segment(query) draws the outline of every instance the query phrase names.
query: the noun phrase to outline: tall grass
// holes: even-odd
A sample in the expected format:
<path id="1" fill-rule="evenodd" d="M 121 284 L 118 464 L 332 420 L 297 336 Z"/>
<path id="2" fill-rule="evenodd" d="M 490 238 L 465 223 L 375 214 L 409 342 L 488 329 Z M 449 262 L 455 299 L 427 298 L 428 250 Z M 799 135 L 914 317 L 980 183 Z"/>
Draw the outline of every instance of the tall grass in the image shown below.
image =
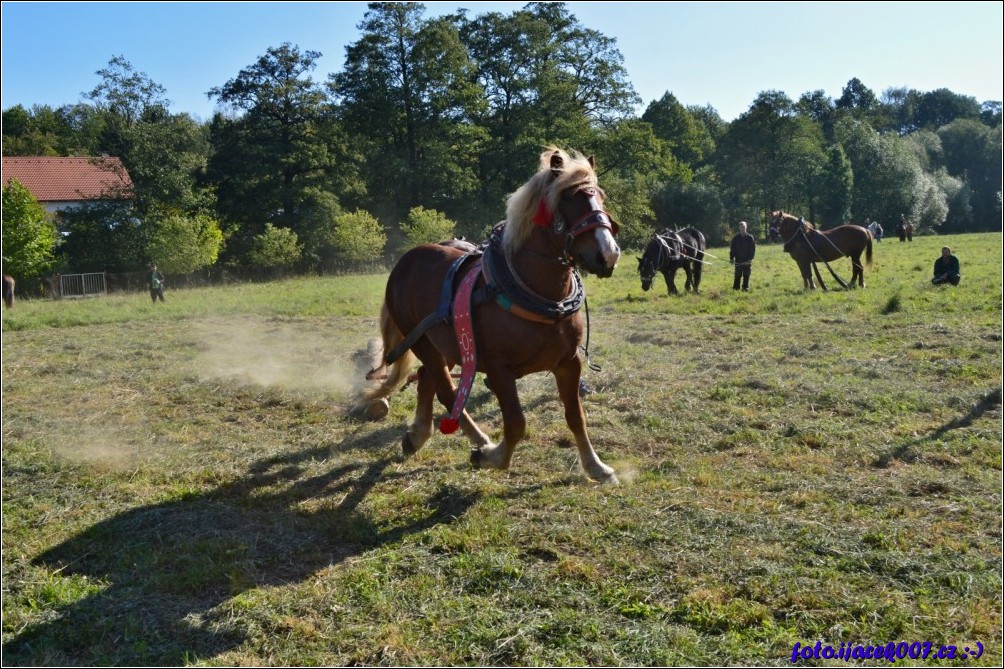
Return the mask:
<path id="1" fill-rule="evenodd" d="M 701 295 L 668 296 L 663 285 L 644 293 L 630 256 L 610 280 L 588 279 L 592 359 L 603 368 L 586 379 L 597 392 L 585 400 L 593 442 L 625 483 L 617 488 L 592 485 L 578 470 L 551 378 L 537 374 L 518 382 L 530 429 L 509 473 L 471 470 L 460 438 L 437 436 L 414 458 L 401 459 L 399 441 L 414 408 L 413 389 L 394 397 L 386 422 L 364 423 L 349 415 L 369 338 L 375 337 L 385 276 L 353 276 L 167 292 L 167 303 L 152 305 L 146 293 L 75 301 L 23 301 L 3 316 L 3 654 L 4 665 L 575 665 L 790 664 L 793 645 L 921 641 L 987 649 L 980 659 L 953 662 L 994 666 L 1001 661 L 1001 234 L 882 241 L 865 290 L 804 293 L 795 264 L 775 246 L 759 247 L 749 293 L 734 293 L 728 264 L 707 267 Z M 946 241 L 962 260 L 963 284 L 954 288 L 928 285 L 934 261 Z M 468 407 L 492 435 L 502 430 L 497 404 L 479 382 Z M 833 267 L 847 279 L 846 261 Z"/>

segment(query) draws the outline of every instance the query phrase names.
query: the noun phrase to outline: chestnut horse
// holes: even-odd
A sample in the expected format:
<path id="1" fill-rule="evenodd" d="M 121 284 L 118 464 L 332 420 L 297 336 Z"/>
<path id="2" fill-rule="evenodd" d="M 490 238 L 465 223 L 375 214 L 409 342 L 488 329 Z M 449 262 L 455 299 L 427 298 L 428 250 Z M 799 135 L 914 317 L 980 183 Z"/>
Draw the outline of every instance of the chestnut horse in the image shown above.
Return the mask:
<path id="1" fill-rule="evenodd" d="M 416 359 L 422 363 L 417 373 L 417 404 L 414 419 L 401 441 L 404 455 L 416 453 L 433 434 L 433 396 L 454 413 L 439 422 L 444 433 L 460 427 L 472 444 L 471 461 L 475 466 L 508 470 L 517 443 L 525 436 L 526 423 L 515 380 L 531 373 L 546 371 L 554 375 L 566 422 L 574 436 L 582 469 L 592 480 L 617 484 L 615 471 L 599 459 L 589 439 L 579 389 L 581 362 L 578 354 L 584 331 L 582 283 L 576 268 L 609 278 L 619 260 L 620 250 L 615 241 L 616 225 L 603 209 L 604 192 L 599 188 L 593 158 L 552 148 L 542 153 L 538 172 L 508 198 L 505 221 L 496 227 L 489 241 L 474 253 L 455 244 L 425 244 L 406 252 L 390 272 L 380 319 L 384 359 L 366 378 L 383 378 L 382 384 L 363 393 L 362 407 L 383 402 L 406 383 Z M 503 438 L 495 445 L 462 407 L 471 383 L 462 375 L 459 402 L 449 369 L 460 363 L 487 374 L 487 384 L 498 400 L 503 420 Z M 466 315 L 444 316 L 443 303 L 463 302 L 452 294 L 454 285 L 468 286 L 474 347 L 457 328 Z"/>
<path id="2" fill-rule="evenodd" d="M 817 262 L 827 263 L 846 256 L 852 260 L 852 277 L 849 285 L 837 280 L 846 287 L 853 287 L 856 279 L 860 287 L 865 287 L 861 254 L 866 254 L 866 264 L 870 267 L 872 263 L 872 234 L 862 226 L 849 224 L 839 226 L 831 230 L 819 231 L 809 222 L 781 211 L 772 212 L 771 227 L 777 227 L 784 242 L 783 250 L 789 253 L 798 265 L 802 275 L 805 289 L 815 289 L 811 271 Z M 816 275 L 820 280 L 821 288 L 826 289 L 816 267 Z"/>

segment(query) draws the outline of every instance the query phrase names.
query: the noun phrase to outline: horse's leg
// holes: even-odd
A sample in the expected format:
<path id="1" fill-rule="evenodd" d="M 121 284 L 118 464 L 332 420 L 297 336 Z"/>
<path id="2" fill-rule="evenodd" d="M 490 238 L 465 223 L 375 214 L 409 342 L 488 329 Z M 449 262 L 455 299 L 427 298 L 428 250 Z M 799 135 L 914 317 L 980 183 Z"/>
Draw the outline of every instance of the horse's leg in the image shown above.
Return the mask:
<path id="1" fill-rule="evenodd" d="M 865 286 L 863 270 L 863 266 L 861 263 L 861 257 L 859 253 L 858 255 L 852 255 L 851 258 L 852 266 L 853 270 L 851 282 L 851 286 L 853 287 L 856 277 L 859 287 L 864 288 Z"/>
<path id="2" fill-rule="evenodd" d="M 693 289 L 695 293 L 699 293 L 699 287 L 702 278 L 703 266 L 701 260 L 695 260 L 693 264 Z"/>
<path id="3" fill-rule="evenodd" d="M 812 279 L 810 263 L 806 261 L 799 261 L 799 267 L 802 275 L 804 287 L 805 290 L 814 290 L 815 286 Z"/>
<path id="4" fill-rule="evenodd" d="M 423 364 L 418 373 L 418 393 L 415 417 L 413 422 L 402 441 L 402 450 L 405 455 L 411 455 L 418 451 L 431 436 L 433 429 L 433 399 L 437 397 L 449 412 L 452 408 L 456 393 L 452 378 L 444 358 L 432 346 L 420 341 L 415 348 L 423 357 Z M 460 427 L 474 446 L 479 448 L 492 442 L 473 420 L 465 409 L 459 420 Z M 433 364 L 427 364 L 424 360 L 430 360 Z"/>
<path id="5" fill-rule="evenodd" d="M 675 285 L 675 280 L 676 268 L 674 268 L 662 271 L 668 288 L 668 292 L 670 295 L 677 294 L 678 291 Z"/>
<path id="6" fill-rule="evenodd" d="M 491 388 L 499 403 L 503 419 L 503 439 L 499 444 L 493 445 L 489 443 L 473 449 L 471 453 L 471 463 L 476 466 L 504 470 L 510 467 L 515 447 L 525 434 L 525 418 L 517 392 L 516 379 L 508 369 L 498 366 L 492 366 L 485 370 L 491 380 Z"/>
<path id="7" fill-rule="evenodd" d="M 418 369 L 417 395 L 415 416 L 412 423 L 402 439 L 402 451 L 405 456 L 414 455 L 432 435 L 432 405 L 435 392 L 435 379 L 436 373 L 430 365 L 424 364 Z"/>
<path id="8" fill-rule="evenodd" d="M 578 451 L 580 465 L 588 477 L 599 482 L 615 484 L 619 483 L 614 469 L 602 462 L 596 453 L 587 434 L 585 416 L 579 391 L 579 384 L 581 373 L 581 360 L 576 356 L 558 367 L 554 372 L 560 398 L 564 406 L 566 423 L 574 435 Z"/>
<path id="9" fill-rule="evenodd" d="M 686 276 L 685 289 L 686 291 L 690 291 L 694 290 L 693 276 L 691 268 L 689 262 L 685 262 L 683 266 L 684 271 Z"/>

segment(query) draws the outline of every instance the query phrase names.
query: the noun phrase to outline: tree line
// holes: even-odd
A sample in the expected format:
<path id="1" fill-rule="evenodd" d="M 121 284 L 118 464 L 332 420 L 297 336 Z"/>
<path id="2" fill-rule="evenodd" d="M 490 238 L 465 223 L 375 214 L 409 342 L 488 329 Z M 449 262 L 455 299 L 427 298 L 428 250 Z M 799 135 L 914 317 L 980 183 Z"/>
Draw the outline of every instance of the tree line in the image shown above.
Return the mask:
<path id="1" fill-rule="evenodd" d="M 695 226 L 714 243 L 726 241 L 740 219 L 762 237 L 768 212 L 779 209 L 798 213 L 824 227 L 875 220 L 890 228 L 905 214 L 920 233 L 1001 230 L 1001 101 L 979 101 L 944 89 L 928 92 L 896 87 L 877 95 L 858 79 L 850 80 L 835 101 L 819 89 L 794 100 L 773 89 L 760 93 L 741 117 L 726 123 L 712 106 L 684 106 L 668 91 L 636 115 L 640 100 L 630 82 L 615 40 L 581 24 L 563 3 L 532 3 L 513 13 L 455 14 L 428 19 L 421 3 L 371 3 L 358 28 L 359 39 L 347 47 L 343 69 L 320 80 L 315 71 L 320 54 L 289 43 L 276 46 L 208 93 L 217 111 L 207 123 L 170 111 L 165 89 L 120 56 L 112 57 L 83 101 L 59 107 L 19 105 L 3 111 L 3 154 L 21 156 L 118 156 L 135 184 L 132 200 L 85 207 L 62 215 L 57 236 L 15 183 L 4 190 L 3 224 L 4 266 L 28 275 L 54 271 L 133 271 L 155 257 L 165 271 L 186 272 L 210 265 L 323 271 L 335 264 L 390 256 L 411 245 L 456 235 L 478 240 L 503 216 L 505 197 L 531 176 L 542 148 L 553 144 L 595 155 L 611 213 L 621 223 L 620 241 L 626 249 L 639 249 L 655 230 Z"/>

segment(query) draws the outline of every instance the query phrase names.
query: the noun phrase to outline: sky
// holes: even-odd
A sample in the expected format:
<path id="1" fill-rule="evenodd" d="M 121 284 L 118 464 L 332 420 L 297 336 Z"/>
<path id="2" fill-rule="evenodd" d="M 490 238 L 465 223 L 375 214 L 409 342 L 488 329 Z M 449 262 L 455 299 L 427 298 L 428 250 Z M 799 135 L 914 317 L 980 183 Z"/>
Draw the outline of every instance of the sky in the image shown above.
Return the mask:
<path id="1" fill-rule="evenodd" d="M 566 2 L 567 6 L 583 26 L 615 39 L 630 81 L 642 100 L 637 113 L 669 91 L 684 105 L 712 106 L 729 122 L 744 113 L 761 92 L 779 90 L 795 100 L 804 93 L 819 90 L 836 100 L 849 80 L 856 78 L 880 97 L 889 88 L 911 88 L 925 93 L 942 88 L 983 101 L 1003 99 L 1002 2 Z M 365 2 L 3 2 L 0 29 L 2 107 L 45 105 L 55 107 L 80 102 L 101 80 L 97 73 L 115 56 L 123 56 L 134 68 L 165 88 L 172 111 L 209 121 L 216 105 L 205 93 L 231 80 L 271 48 L 287 42 L 322 54 L 312 75 L 318 82 L 343 69 L 346 47 L 360 39 L 359 24 L 368 9 Z M 471 17 L 492 11 L 508 14 L 524 6 L 525 2 L 425 2 L 427 18 L 467 8 Z"/>

